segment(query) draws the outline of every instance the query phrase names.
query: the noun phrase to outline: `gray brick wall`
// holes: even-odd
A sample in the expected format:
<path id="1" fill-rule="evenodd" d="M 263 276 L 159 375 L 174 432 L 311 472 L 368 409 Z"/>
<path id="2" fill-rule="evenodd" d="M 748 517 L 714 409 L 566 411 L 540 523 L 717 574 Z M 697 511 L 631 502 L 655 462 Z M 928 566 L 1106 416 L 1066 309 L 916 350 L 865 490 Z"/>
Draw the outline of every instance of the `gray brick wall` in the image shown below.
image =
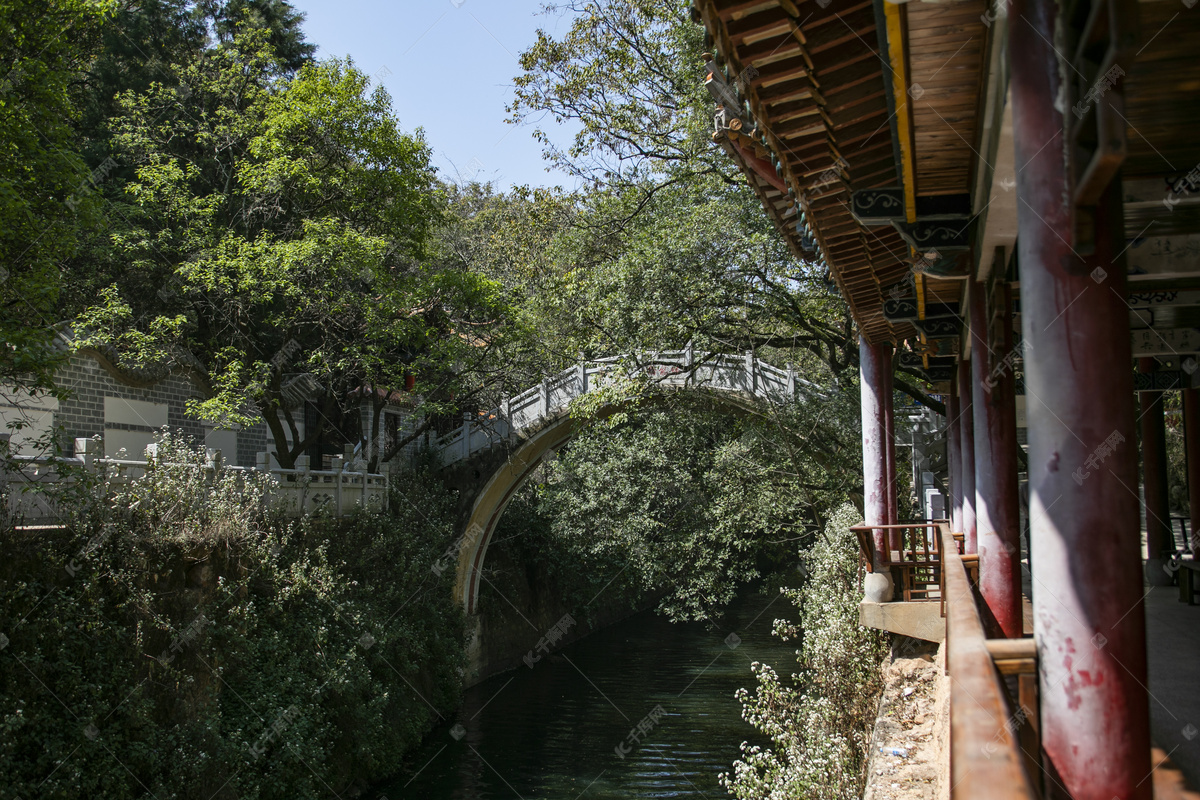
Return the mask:
<path id="1" fill-rule="evenodd" d="M 131 386 L 117 379 L 95 359 L 87 355 L 75 354 L 57 374 L 57 383 L 71 393 L 68 399 L 61 403 L 54 423 L 65 430 L 68 447 L 74 438 L 102 436 L 104 432 L 104 398 L 108 396 L 168 405 L 168 426 L 198 442 L 203 440 L 206 431 L 200 421 L 185 414 L 187 400 L 204 398 L 203 389 L 186 373 L 174 373 L 153 386 L 142 388 Z M 267 448 L 267 430 L 262 422 L 252 428 L 238 432 L 236 463 L 241 466 L 254 466 L 256 453 Z M 234 454 L 226 454 L 227 459 Z"/>
<path id="2" fill-rule="evenodd" d="M 260 422 L 253 427 L 238 432 L 237 463 L 242 466 L 255 466 L 257 453 L 273 449 L 273 443 L 269 445 L 270 435 L 265 423 Z"/>

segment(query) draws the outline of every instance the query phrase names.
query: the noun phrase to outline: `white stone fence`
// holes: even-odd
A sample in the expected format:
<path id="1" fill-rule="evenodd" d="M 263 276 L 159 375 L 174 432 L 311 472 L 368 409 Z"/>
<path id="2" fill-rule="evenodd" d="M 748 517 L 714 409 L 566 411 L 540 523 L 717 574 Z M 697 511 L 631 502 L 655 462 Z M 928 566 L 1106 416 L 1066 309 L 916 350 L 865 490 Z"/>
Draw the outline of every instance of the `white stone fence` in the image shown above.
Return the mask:
<path id="1" fill-rule="evenodd" d="M 814 384 L 797 377 L 791 365 L 782 370 L 757 358 L 749 350 L 742 356 L 694 353 L 690 345 L 683 350 L 646 354 L 637 360 L 621 356 L 580 362 L 513 397 L 503 399 L 499 407 L 477 415 L 466 413 L 461 427 L 437 439 L 435 446 L 444 465 L 465 459 L 566 410 L 571 401 L 621 376 L 644 375 L 663 387 L 708 389 L 734 393 L 770 402 L 785 402 L 795 399 L 798 385 L 802 391 L 818 391 Z"/>
<path id="2" fill-rule="evenodd" d="M 94 439 L 75 439 L 75 457 L 12 457 L 6 471 L 0 463 L 0 495 L 7 501 L 5 510 L 11 520 L 19 524 L 56 524 L 66 521 L 70 514 L 59 506 L 59 498 L 78 475 L 93 477 L 101 483 L 105 496 L 145 475 L 148 460 L 102 457 L 100 442 Z M 203 468 L 210 477 L 220 471 L 239 473 L 269 473 L 275 480 L 274 489 L 265 501 L 281 508 L 286 515 L 296 517 L 321 510 L 339 517 L 359 507 L 387 508 L 389 479 L 388 464 L 377 474 L 353 468 L 353 463 L 343 456 L 333 457 L 330 470 L 310 470 L 308 455 L 297 457 L 295 470 L 271 467 L 269 453 L 258 453 L 256 468 L 224 465 L 222 451 L 209 449 Z M 152 457 L 154 445 L 150 445 L 146 453 Z"/>

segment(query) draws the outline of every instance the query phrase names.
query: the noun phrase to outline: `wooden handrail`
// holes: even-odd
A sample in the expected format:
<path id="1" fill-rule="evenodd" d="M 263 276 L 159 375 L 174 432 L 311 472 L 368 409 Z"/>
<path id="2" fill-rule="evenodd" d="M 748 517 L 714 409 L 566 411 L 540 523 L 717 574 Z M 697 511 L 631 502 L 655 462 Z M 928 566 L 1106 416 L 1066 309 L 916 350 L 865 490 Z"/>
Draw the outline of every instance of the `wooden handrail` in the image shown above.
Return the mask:
<path id="1" fill-rule="evenodd" d="M 948 527 L 941 525 L 943 572 L 946 594 L 947 640 L 947 664 L 951 679 L 951 742 L 952 798 L 970 798 L 974 800 L 1034 800 L 1037 796 L 1024 767 L 1015 734 L 1018 724 L 1011 719 L 997 672 L 990 654 L 973 592 L 963 563 Z"/>
<path id="2" fill-rule="evenodd" d="M 988 651 L 998 671 L 1003 675 L 1031 675 L 1036 674 L 1037 665 L 1036 644 L 1035 640 L 1031 638 L 1019 639 L 988 639 L 985 643 Z"/>
<path id="3" fill-rule="evenodd" d="M 1158 748 L 1152 748 L 1151 759 L 1153 767 L 1153 788 L 1155 800 L 1200 800 L 1200 794 L 1189 789 L 1182 774 L 1170 760 L 1168 754 Z"/>

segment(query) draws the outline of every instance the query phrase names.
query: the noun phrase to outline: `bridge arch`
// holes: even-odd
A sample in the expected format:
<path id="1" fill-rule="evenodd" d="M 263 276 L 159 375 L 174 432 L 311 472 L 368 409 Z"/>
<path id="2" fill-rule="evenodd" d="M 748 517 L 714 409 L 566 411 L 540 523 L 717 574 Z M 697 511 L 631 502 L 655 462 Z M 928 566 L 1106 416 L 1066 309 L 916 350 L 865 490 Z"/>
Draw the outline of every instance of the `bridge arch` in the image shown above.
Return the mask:
<path id="1" fill-rule="evenodd" d="M 714 355 L 700 356 L 688 350 L 660 353 L 632 368 L 623 356 L 579 364 L 502 403 L 500 407 L 478 419 L 467 417 L 461 429 L 438 440 L 437 447 L 444 465 L 465 461 L 505 443 L 512 449 L 506 459 L 486 475 L 476 493 L 458 543 L 454 597 L 471 616 L 475 613 L 487 551 L 493 532 L 511 498 L 545 457 L 569 441 L 578 428 L 568 409 L 572 400 L 599 388 L 618 373 L 645 375 L 663 389 L 708 391 L 741 408 L 765 403 L 792 401 L 797 392 L 816 387 L 796 377 L 790 365 L 784 371 L 747 354 L 743 356 Z"/>

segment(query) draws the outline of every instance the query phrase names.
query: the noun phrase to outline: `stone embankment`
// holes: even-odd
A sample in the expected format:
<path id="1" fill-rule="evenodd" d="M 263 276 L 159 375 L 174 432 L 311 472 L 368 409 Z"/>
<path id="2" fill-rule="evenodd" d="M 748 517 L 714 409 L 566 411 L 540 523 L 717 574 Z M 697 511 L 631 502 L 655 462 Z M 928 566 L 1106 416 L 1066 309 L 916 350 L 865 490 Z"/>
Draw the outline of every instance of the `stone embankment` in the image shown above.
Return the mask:
<path id="1" fill-rule="evenodd" d="M 944 646 L 899 636 L 882 666 L 884 686 L 873 734 L 864 800 L 949 800 L 949 679 L 946 674 Z"/>

